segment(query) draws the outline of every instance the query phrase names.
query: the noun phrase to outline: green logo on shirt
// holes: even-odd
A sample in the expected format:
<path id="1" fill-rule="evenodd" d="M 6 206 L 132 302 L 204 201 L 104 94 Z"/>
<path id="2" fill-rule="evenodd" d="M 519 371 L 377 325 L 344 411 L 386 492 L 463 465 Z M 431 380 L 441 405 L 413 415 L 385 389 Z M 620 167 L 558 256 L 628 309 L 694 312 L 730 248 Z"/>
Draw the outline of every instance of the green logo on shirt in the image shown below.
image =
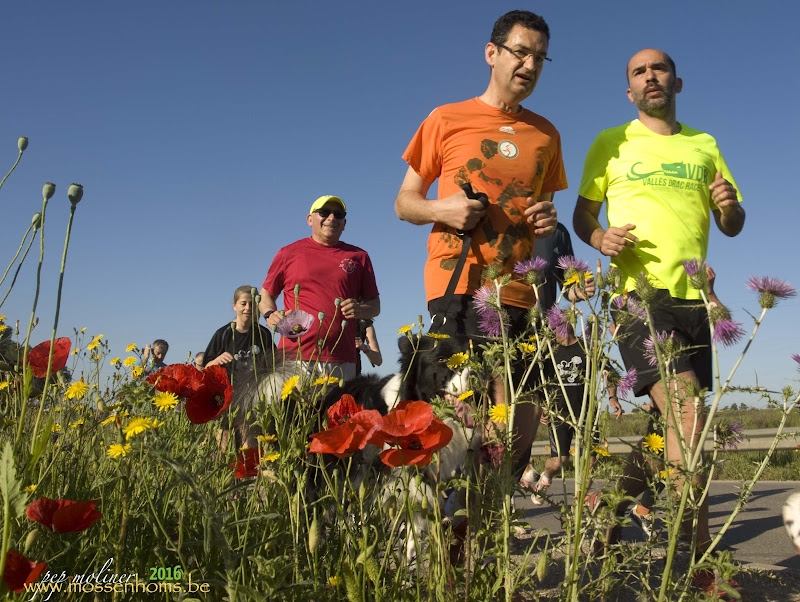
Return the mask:
<path id="1" fill-rule="evenodd" d="M 653 176 L 662 175 L 668 177 L 705 183 L 709 182 L 709 171 L 705 166 L 692 164 L 683 162 L 667 163 L 661 163 L 661 169 L 642 173 L 636 171 L 636 167 L 643 164 L 640 162 L 635 162 L 631 167 L 627 177 L 629 181 L 645 180 Z M 651 183 L 646 181 L 643 184 Z"/>

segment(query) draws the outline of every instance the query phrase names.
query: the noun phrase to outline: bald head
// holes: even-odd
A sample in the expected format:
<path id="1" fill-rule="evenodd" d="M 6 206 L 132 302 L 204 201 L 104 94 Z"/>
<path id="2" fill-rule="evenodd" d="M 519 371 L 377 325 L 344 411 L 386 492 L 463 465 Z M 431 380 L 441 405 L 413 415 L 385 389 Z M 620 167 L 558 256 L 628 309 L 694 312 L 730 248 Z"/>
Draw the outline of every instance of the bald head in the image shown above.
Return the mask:
<path id="1" fill-rule="evenodd" d="M 626 68 L 626 77 L 629 84 L 631 80 L 631 76 L 635 70 L 646 70 L 648 65 L 653 64 L 657 65 L 662 64 L 667 66 L 674 77 L 677 77 L 675 64 L 672 58 L 663 51 L 655 49 L 643 49 L 636 53 L 629 61 Z"/>

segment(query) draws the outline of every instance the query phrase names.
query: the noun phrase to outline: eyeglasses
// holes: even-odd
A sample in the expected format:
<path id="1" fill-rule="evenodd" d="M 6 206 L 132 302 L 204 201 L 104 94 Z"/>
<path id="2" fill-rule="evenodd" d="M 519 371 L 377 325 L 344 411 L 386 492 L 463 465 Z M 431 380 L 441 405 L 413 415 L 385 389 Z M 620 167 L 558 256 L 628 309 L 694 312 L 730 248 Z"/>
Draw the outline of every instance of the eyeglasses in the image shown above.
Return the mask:
<path id="1" fill-rule="evenodd" d="M 516 57 L 516 58 L 520 63 L 524 63 L 529 57 L 533 57 L 535 64 L 542 65 L 545 61 L 552 62 L 552 59 L 543 54 L 530 53 L 522 50 L 515 50 L 508 47 L 503 44 L 495 42 L 495 45 L 507 51 Z"/>
<path id="2" fill-rule="evenodd" d="M 338 220 L 344 219 L 346 216 L 346 211 L 338 210 L 333 210 L 326 208 L 322 208 L 315 211 L 323 220 L 327 219 L 333 213 L 334 218 Z"/>

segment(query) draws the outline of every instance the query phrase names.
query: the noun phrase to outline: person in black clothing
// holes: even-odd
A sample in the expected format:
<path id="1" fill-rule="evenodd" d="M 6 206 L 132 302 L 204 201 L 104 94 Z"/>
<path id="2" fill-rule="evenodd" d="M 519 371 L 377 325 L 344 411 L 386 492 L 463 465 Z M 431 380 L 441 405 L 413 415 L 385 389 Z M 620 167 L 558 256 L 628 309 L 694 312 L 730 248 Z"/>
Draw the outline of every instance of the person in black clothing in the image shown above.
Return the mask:
<path id="1" fill-rule="evenodd" d="M 237 288 L 234 294 L 233 308 L 236 314 L 235 320 L 227 323 L 215 332 L 204 353 L 204 368 L 215 365 L 221 365 L 225 368 L 231 382 L 235 387 L 235 378 L 237 373 L 265 367 L 273 361 L 275 348 L 271 331 L 252 319 L 252 310 L 253 306 L 252 293 L 253 287 L 245 285 Z"/>
<path id="2" fill-rule="evenodd" d="M 363 352 L 374 368 L 382 364 L 382 356 L 372 319 L 359 319 L 357 326 L 357 335 L 355 341 L 356 348 L 359 352 Z M 356 376 L 361 375 L 362 371 L 361 353 L 359 353 L 356 362 Z"/>

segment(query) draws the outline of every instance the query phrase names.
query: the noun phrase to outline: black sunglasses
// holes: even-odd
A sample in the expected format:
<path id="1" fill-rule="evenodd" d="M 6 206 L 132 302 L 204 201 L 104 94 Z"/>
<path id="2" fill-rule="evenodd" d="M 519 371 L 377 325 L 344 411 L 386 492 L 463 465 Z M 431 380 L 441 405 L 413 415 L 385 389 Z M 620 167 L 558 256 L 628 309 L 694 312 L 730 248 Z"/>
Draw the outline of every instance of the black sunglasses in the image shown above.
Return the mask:
<path id="1" fill-rule="evenodd" d="M 328 218 L 333 213 L 334 218 L 338 220 L 344 219 L 346 216 L 346 211 L 340 210 L 333 210 L 326 208 L 322 208 L 315 211 L 315 213 L 318 213 L 323 220 Z"/>

